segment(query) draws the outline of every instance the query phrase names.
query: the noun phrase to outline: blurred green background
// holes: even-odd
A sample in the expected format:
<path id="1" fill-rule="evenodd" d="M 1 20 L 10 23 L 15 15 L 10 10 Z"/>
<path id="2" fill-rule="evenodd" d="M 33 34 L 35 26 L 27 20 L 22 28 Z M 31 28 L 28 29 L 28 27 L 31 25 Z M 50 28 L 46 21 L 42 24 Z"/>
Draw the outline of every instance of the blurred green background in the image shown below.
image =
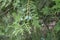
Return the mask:
<path id="1" fill-rule="evenodd" d="M 0 40 L 60 40 L 60 0 L 0 0 Z M 51 32 L 50 30 L 49 32 L 48 27 L 46 31 L 44 31 L 45 29 L 43 29 L 44 28 L 45 26 L 42 28 L 42 26 L 42 25 L 44 22 L 46 26 L 50 21 L 51 22 L 52 19 L 50 18 L 53 18 L 54 17 L 53 21 L 55 18 L 56 20 L 55 19 L 56 23 L 54 26 L 54 29 L 53 27 Z M 46 36 L 45 38 L 43 34 L 44 32 L 46 32 L 45 36 L 46 34 Z M 42 33 L 42 29 L 44 30 L 43 31 Z M 49 28 L 49 25 L 48 26 Z"/>

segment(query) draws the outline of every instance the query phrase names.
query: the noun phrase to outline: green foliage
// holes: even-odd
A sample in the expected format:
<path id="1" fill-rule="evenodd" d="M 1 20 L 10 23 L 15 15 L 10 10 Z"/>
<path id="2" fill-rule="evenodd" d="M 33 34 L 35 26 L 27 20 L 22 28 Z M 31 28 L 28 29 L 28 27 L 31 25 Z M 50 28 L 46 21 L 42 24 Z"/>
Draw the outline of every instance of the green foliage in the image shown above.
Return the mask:
<path id="1" fill-rule="evenodd" d="M 0 0 L 0 35 L 5 35 L 9 37 L 9 40 L 40 40 L 41 39 L 41 36 L 42 34 L 41 34 L 41 24 L 39 24 L 40 23 L 40 19 L 39 19 L 42 16 L 44 19 L 46 15 L 53 15 L 56 14 L 56 11 L 58 13 L 60 11 L 60 0 L 51 0 L 51 2 L 54 1 L 57 4 L 52 6 L 51 8 L 49 7 L 49 1 L 46 1 L 45 5 L 42 4 L 45 2 L 41 0 Z M 57 23 L 57 25 L 55 26 L 55 29 L 54 29 L 57 32 L 60 31 L 60 27 L 59 26 L 60 26 L 60 21 Z M 49 39 L 49 38 L 54 39 L 50 37 L 51 34 L 53 35 L 52 33 L 51 34 L 48 34 L 48 36 L 49 38 L 47 38 L 47 40 Z M 49 20 L 51 18 L 47 17 L 47 20 Z M 5 38 L 0 39 L 0 40 L 5 40 Z M 58 39 L 59 36 L 58 35 L 56 39 Z M 50 16 L 52 18 L 52 17 L 55 17 L 55 16 Z M 41 8 L 41 9 L 38 9 L 38 8 Z M 40 2 L 42 2 L 41 4 Z M 41 12 L 42 12 L 42 15 Z M 39 7 L 38 6 L 39 5 Z M 48 4 L 47 3 L 48 3 Z M 43 6 L 42 6 L 43 5 Z M 42 7 L 41 6 L 42 6 Z M 56 34 L 57 35 L 57 34 Z"/>

